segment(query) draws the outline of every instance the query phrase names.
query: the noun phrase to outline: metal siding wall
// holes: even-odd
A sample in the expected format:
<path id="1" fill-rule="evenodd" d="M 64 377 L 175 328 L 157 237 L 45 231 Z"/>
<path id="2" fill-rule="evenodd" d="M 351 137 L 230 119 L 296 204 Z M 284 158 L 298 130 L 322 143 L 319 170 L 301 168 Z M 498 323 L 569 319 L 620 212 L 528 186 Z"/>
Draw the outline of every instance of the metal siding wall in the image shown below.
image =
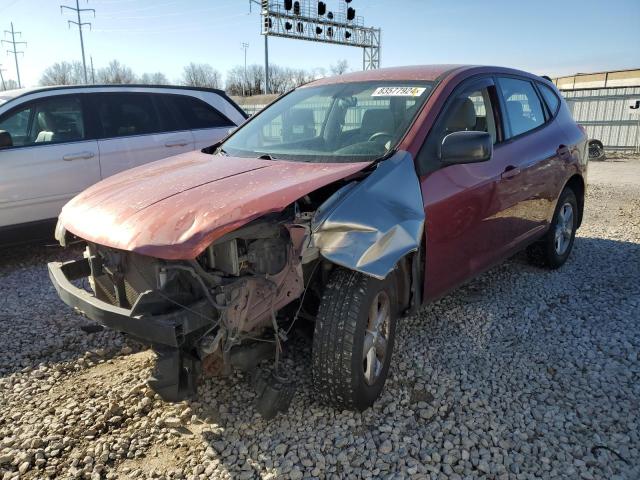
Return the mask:
<path id="1" fill-rule="evenodd" d="M 640 148 L 640 117 L 632 115 L 629 108 L 629 100 L 640 100 L 640 87 L 621 87 L 619 88 L 604 88 L 580 90 L 560 90 L 564 97 L 575 120 L 586 128 L 589 137 L 600 140 L 608 150 L 619 151 L 632 150 Z"/>

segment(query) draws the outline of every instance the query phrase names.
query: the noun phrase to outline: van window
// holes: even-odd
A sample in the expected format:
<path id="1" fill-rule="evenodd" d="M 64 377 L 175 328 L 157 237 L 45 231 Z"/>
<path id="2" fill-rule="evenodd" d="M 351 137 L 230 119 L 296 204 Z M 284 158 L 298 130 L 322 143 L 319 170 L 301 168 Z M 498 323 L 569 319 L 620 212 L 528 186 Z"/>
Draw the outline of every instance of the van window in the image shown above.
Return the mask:
<path id="1" fill-rule="evenodd" d="M 544 124 L 545 120 L 541 101 L 530 81 L 517 79 L 509 77 L 498 78 L 501 94 L 506 106 L 506 114 L 511 131 L 510 138 L 534 129 Z"/>
<path id="2" fill-rule="evenodd" d="M 25 146 L 52 143 L 61 143 L 79 141 L 85 139 L 85 132 L 81 100 L 77 96 L 63 95 L 64 96 L 49 97 L 31 103 L 26 107 L 13 112 L 0 119 L 0 130 L 5 130 L 11 135 L 13 146 Z"/>
<path id="3" fill-rule="evenodd" d="M 219 112 L 213 107 L 200 99 L 184 95 L 164 95 L 165 99 L 171 104 L 173 104 L 179 113 L 186 122 L 189 129 L 203 129 L 235 126 L 236 125 Z"/>
<path id="4" fill-rule="evenodd" d="M 28 136 L 29 122 L 32 110 L 31 105 L 5 115 L 0 121 L 0 129 L 9 133 L 11 137 L 13 146 L 22 146 L 28 143 Z"/>
<path id="5" fill-rule="evenodd" d="M 112 138 L 157 133 L 162 131 L 160 120 L 152 99 L 149 94 L 141 93 L 105 93 L 101 94 L 95 94 L 96 110 L 102 130 L 101 138 Z"/>

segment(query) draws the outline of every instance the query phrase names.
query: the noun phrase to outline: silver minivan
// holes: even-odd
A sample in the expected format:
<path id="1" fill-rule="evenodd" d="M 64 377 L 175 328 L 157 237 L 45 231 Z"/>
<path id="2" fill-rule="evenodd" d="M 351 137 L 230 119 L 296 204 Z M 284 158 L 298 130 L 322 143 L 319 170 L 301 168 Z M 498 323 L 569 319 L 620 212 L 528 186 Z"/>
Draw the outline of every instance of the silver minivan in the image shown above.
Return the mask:
<path id="1" fill-rule="evenodd" d="M 159 86 L 128 86 L 92 86 L 48 87 L 0 92 L 0 244 L 52 235 L 54 223 L 63 205 L 71 198 L 89 186 L 115 173 L 170 156 L 212 145 L 245 120 L 247 116 L 223 91 L 203 88 Z"/>

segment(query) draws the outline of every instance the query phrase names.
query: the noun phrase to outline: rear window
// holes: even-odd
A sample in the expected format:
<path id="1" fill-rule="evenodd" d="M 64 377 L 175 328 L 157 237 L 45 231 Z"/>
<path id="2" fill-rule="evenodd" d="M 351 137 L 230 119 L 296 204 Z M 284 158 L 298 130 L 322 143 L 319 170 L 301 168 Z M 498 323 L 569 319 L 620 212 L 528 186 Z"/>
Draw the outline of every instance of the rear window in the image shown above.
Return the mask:
<path id="1" fill-rule="evenodd" d="M 234 126 L 233 122 L 219 112 L 212 106 L 201 100 L 193 97 L 182 95 L 166 95 L 165 98 L 172 103 L 186 123 L 189 129 L 203 129 Z"/>
<path id="2" fill-rule="evenodd" d="M 539 88 L 552 116 L 556 114 L 560 105 L 560 100 L 555 92 L 548 86 L 542 83 L 538 83 Z"/>

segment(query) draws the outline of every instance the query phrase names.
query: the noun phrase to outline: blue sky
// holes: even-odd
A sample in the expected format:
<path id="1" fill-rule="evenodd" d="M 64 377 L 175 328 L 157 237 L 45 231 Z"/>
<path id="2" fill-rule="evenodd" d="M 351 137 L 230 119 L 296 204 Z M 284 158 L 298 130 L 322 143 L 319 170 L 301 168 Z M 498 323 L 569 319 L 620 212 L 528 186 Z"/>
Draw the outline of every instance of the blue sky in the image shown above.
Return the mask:
<path id="1" fill-rule="evenodd" d="M 640 67 L 640 0 L 540 0 L 536 1 L 500 0 L 457 0 L 353 0 L 352 4 L 368 26 L 382 27 L 382 66 L 436 63 L 471 63 L 505 65 L 553 76 L 581 72 Z M 86 56 L 92 55 L 96 69 L 117 58 L 138 73 L 161 71 L 171 79 L 179 79 L 183 65 L 193 61 L 209 63 L 222 72 L 244 61 L 240 43 L 249 42 L 248 63 L 262 63 L 264 52 L 257 11 L 249 16 L 247 0 L 81 0 L 81 7 L 96 8 L 96 18 L 85 17 L 93 23 L 93 30 L 85 33 Z M 77 29 L 67 29 L 66 16 L 60 14 L 59 3 L 71 4 L 75 0 L 0 0 L 0 30 L 8 29 L 11 20 L 28 43 L 24 56 L 19 58 L 23 85 L 36 84 L 44 68 L 58 60 L 81 60 Z M 345 58 L 352 69 L 361 69 L 362 53 L 360 49 L 270 38 L 270 61 L 277 64 L 304 68 L 325 67 Z M 14 61 L 2 48 L 0 52 L 5 78 L 15 78 Z M 330 10 L 337 9 L 338 0 L 325 0 Z"/>

